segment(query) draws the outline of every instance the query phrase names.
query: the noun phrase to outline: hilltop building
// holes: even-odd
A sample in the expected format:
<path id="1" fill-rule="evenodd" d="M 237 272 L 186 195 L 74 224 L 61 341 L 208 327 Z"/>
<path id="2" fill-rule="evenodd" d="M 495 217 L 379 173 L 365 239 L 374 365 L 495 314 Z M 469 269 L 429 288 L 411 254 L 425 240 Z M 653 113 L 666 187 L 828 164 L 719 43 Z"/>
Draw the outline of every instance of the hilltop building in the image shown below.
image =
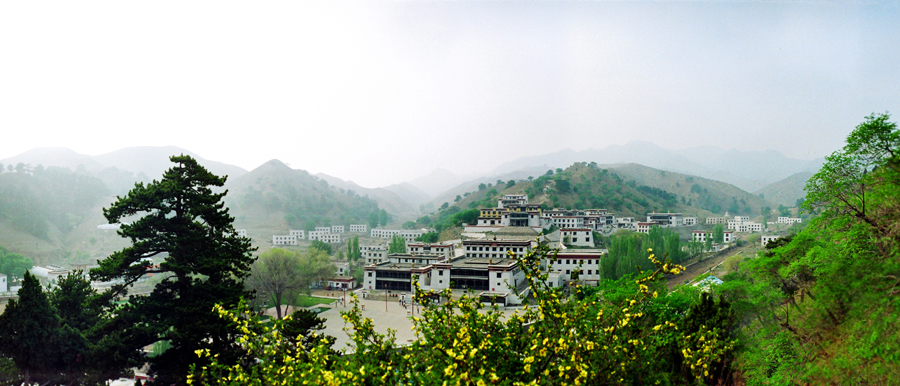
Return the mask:
<path id="1" fill-rule="evenodd" d="M 273 245 L 298 245 L 297 237 L 289 235 L 273 235 L 273 242 L 272 240 Z"/>
<path id="2" fill-rule="evenodd" d="M 367 225 L 365 224 L 351 224 L 348 230 L 352 233 L 366 233 L 367 231 Z"/>

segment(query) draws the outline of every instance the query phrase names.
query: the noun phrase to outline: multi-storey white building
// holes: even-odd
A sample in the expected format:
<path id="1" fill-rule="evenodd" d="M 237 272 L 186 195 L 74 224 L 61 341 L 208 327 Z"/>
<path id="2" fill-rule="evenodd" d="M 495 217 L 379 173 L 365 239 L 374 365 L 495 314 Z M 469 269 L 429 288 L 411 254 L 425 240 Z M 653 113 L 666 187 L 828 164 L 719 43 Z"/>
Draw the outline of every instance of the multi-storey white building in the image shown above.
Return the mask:
<path id="1" fill-rule="evenodd" d="M 498 203 L 497 207 L 500 209 L 506 208 L 510 206 L 517 205 L 524 205 L 528 204 L 528 199 L 527 195 L 521 194 L 512 194 L 510 195 L 505 195 L 501 198 L 498 199 Z"/>
<path id="2" fill-rule="evenodd" d="M 8 288 L 7 275 L 4 274 L 0 274 L 0 293 L 4 293 L 8 292 Z"/>
<path id="3" fill-rule="evenodd" d="M 774 235 L 761 235 L 760 240 L 761 244 L 764 248 L 767 244 L 776 240 L 782 236 Z"/>
<path id="4" fill-rule="evenodd" d="M 307 238 L 310 240 L 319 240 L 320 235 L 330 234 L 330 229 L 328 232 L 322 231 L 317 231 L 309 231 L 307 234 Z"/>
<path id="5" fill-rule="evenodd" d="M 661 226 L 668 227 L 677 227 L 683 225 L 683 215 L 680 213 L 647 213 L 647 222 L 655 222 Z"/>
<path id="6" fill-rule="evenodd" d="M 299 240 L 305 239 L 305 231 L 303 230 L 289 230 L 289 234 L 292 236 L 294 236 Z"/>
<path id="7" fill-rule="evenodd" d="M 636 225 L 636 232 L 641 233 L 649 234 L 650 229 L 654 226 L 658 226 L 658 224 L 654 222 L 638 222 Z"/>
<path id="8" fill-rule="evenodd" d="M 599 281 L 600 277 L 600 261 L 604 254 L 598 251 L 572 250 L 559 251 L 556 255 L 556 260 L 550 262 L 550 266 L 552 270 L 561 274 L 564 282 L 568 282 L 572 280 L 572 274 L 575 270 L 580 269 L 580 274 L 578 279 L 587 283 L 596 285 Z"/>
<path id="9" fill-rule="evenodd" d="M 388 260 L 388 247 L 385 245 L 360 245 L 360 258 L 364 261 L 366 265 L 380 263 Z"/>
<path id="10" fill-rule="evenodd" d="M 708 224 L 712 225 L 717 224 L 727 224 L 731 218 L 727 217 L 708 217 L 705 222 Z"/>
<path id="11" fill-rule="evenodd" d="M 332 228 L 330 227 L 315 227 L 315 231 L 320 232 L 326 233 L 330 233 Z"/>
<path id="12" fill-rule="evenodd" d="M 272 240 L 273 245 L 298 245 L 296 236 L 286 235 L 273 235 L 273 242 Z"/>
<path id="13" fill-rule="evenodd" d="M 692 231 L 692 240 L 700 242 L 706 242 L 707 238 L 712 238 L 712 233 L 709 231 L 700 230 L 698 231 Z M 730 231 L 723 231 L 723 243 L 731 243 L 734 239 L 734 232 Z"/>
<path id="14" fill-rule="evenodd" d="M 762 228 L 762 224 L 753 222 L 741 222 L 733 229 L 738 232 L 742 233 L 761 232 L 763 227 Z"/>
<path id="15" fill-rule="evenodd" d="M 692 226 L 697 224 L 697 217 L 683 217 L 683 225 L 686 226 Z"/>
<path id="16" fill-rule="evenodd" d="M 779 224 L 792 224 L 801 223 L 802 219 L 798 217 L 785 217 L 779 216 L 776 222 Z"/>
<path id="17" fill-rule="evenodd" d="M 376 228 L 371 230 L 371 237 L 376 238 L 385 238 L 389 239 L 396 235 L 403 237 L 407 242 L 411 242 L 418 238 L 422 236 L 426 232 L 423 230 L 404 230 L 386 229 Z"/>
<path id="18" fill-rule="evenodd" d="M 551 223 L 563 229 L 568 228 L 584 228 L 584 217 L 570 216 L 555 216 L 550 218 Z"/>
<path id="19" fill-rule="evenodd" d="M 413 254 L 434 254 L 443 256 L 447 258 L 455 257 L 455 249 L 453 243 L 437 244 L 431 244 L 419 242 L 411 242 L 407 244 L 406 252 Z"/>
<path id="20" fill-rule="evenodd" d="M 345 229 L 346 228 L 342 225 L 333 225 L 331 228 L 331 232 L 334 233 L 344 233 Z"/>
<path id="21" fill-rule="evenodd" d="M 365 224 L 351 224 L 349 228 L 350 232 L 355 233 L 366 233 L 367 231 L 367 225 Z"/>
<path id="22" fill-rule="evenodd" d="M 593 233 L 591 229 L 585 228 L 566 228 L 560 230 L 560 236 L 564 244 L 574 246 L 594 247 Z"/>
<path id="23" fill-rule="evenodd" d="M 750 220 L 749 216 L 736 216 L 733 218 L 737 221 L 742 222 L 749 222 Z"/>
<path id="24" fill-rule="evenodd" d="M 327 243 L 341 243 L 341 234 L 325 233 L 314 232 L 310 232 L 309 240 L 311 241 L 316 240 L 321 241 Z"/>
<path id="25" fill-rule="evenodd" d="M 245 229 L 235 229 L 236 232 L 239 237 L 247 237 L 247 230 Z"/>

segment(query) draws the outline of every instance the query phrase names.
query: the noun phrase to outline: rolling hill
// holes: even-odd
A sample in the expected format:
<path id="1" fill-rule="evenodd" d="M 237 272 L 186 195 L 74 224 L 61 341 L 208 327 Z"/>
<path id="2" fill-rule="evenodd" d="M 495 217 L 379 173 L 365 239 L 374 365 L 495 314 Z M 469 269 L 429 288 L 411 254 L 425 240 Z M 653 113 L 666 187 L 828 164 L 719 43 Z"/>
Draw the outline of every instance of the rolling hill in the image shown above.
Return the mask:
<path id="1" fill-rule="evenodd" d="M 787 207 L 793 207 L 797 205 L 797 200 L 805 197 L 806 193 L 804 189 L 806 183 L 814 174 L 810 172 L 801 172 L 788 177 L 782 180 L 766 186 L 753 193 L 758 195 L 762 194 L 766 200 L 776 205 L 783 205 Z"/>

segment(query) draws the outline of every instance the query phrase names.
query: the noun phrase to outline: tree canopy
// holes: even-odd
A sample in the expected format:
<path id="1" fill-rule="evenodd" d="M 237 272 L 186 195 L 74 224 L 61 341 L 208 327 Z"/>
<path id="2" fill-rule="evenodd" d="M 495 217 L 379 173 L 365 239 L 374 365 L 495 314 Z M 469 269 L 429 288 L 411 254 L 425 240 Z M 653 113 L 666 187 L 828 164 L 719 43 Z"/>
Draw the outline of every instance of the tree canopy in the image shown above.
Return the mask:
<path id="1" fill-rule="evenodd" d="M 132 245 L 114 253 L 100 262 L 100 267 L 91 270 L 92 280 L 122 280 L 108 291 L 108 296 L 124 296 L 132 284 L 149 273 L 161 275 L 165 278 L 157 284 L 149 295 L 133 299 L 116 313 L 118 318 L 142 322 L 128 325 L 129 340 L 123 343 L 135 349 L 160 341 L 170 341 L 173 347 L 151 359 L 152 369 L 160 382 L 183 382 L 190 363 L 195 362 L 197 350 L 207 350 L 231 358 L 234 331 L 211 311 L 215 303 L 235 308 L 241 298 L 249 295 L 242 282 L 250 271 L 252 249 L 249 239 L 238 236 L 233 226 L 233 220 L 222 200 L 227 191 L 214 193 L 212 189 L 222 187 L 226 180 L 209 172 L 189 156 L 174 156 L 169 159 L 176 165 L 165 172 L 161 180 L 147 184 L 137 183 L 131 191 L 103 211 L 109 223 L 119 223 L 126 218 L 135 220 L 122 224 L 118 234 L 131 240 Z M 158 263 L 151 262 L 152 258 L 160 259 Z"/>

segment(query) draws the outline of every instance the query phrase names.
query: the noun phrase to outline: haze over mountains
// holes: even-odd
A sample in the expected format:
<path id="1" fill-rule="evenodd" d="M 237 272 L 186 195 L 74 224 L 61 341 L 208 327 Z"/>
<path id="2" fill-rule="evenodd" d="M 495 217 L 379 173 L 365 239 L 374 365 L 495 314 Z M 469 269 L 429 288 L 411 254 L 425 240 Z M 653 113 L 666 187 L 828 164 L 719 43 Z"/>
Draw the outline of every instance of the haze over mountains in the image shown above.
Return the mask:
<path id="1" fill-rule="evenodd" d="M 449 202 L 458 194 L 476 189 L 479 183 L 499 180 L 520 179 L 543 174 L 547 170 L 567 167 L 576 162 L 595 162 L 602 165 L 610 165 L 634 163 L 656 169 L 670 171 L 729 183 L 747 192 L 761 193 L 779 204 L 793 202 L 803 194 L 798 189 L 811 172 L 817 171 L 824 159 L 802 160 L 787 157 L 776 151 L 742 151 L 708 147 L 675 150 L 664 148 L 650 142 L 641 141 L 598 149 L 591 149 L 580 151 L 566 150 L 543 155 L 524 157 L 494 166 L 486 165 L 485 172 L 476 175 L 462 176 L 442 168 L 423 176 L 408 178 L 406 182 L 378 188 L 365 188 L 351 181 L 320 173 L 313 176 L 339 188 L 353 191 L 362 196 L 369 196 L 393 214 L 416 213 L 422 204 Z M 212 172 L 233 179 L 248 173 L 245 169 L 225 163 L 206 159 L 184 149 L 168 146 L 164 147 L 131 147 L 96 156 L 80 154 L 66 148 L 36 148 L 19 155 L 0 160 L 4 165 L 26 164 L 62 167 L 96 173 L 116 194 L 120 194 L 136 181 L 145 181 L 156 178 L 169 167 L 168 155 L 185 154 L 196 158 Z M 783 182 L 776 190 L 765 190 L 767 186 L 795 175 L 794 181 Z M 129 173 L 133 176 L 131 181 L 126 178 Z"/>

